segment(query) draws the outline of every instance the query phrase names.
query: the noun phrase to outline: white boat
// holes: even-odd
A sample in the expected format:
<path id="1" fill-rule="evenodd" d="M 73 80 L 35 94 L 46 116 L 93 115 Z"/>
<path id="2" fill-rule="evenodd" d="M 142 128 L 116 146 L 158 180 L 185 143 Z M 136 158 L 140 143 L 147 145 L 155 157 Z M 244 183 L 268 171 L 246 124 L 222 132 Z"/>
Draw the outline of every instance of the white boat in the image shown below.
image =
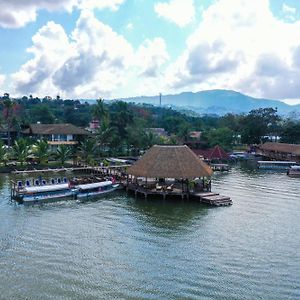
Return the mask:
<path id="1" fill-rule="evenodd" d="M 115 184 L 111 181 L 98 181 L 98 182 L 78 184 L 73 185 L 70 182 L 66 183 L 51 184 L 31 186 L 23 186 L 20 184 L 13 183 L 11 194 L 12 199 L 18 202 L 23 203 L 34 203 L 52 201 L 56 201 L 62 199 L 67 199 L 88 198 L 105 194 L 109 193 L 117 189 L 120 185 Z"/>
<path id="2" fill-rule="evenodd" d="M 234 152 L 231 154 L 230 153 L 230 157 L 231 159 L 240 160 L 244 160 L 248 158 L 248 156 L 247 152 L 236 151 Z"/>
<path id="3" fill-rule="evenodd" d="M 300 165 L 292 165 L 287 172 L 287 175 L 291 177 L 300 177 Z"/>
<path id="4" fill-rule="evenodd" d="M 105 194 L 109 193 L 117 189 L 120 186 L 117 184 L 115 184 L 111 181 L 102 181 L 104 182 L 100 182 L 85 184 L 81 184 L 76 186 L 76 197 L 79 198 L 88 198 Z"/>
<path id="5" fill-rule="evenodd" d="M 55 200 L 71 198 L 75 198 L 75 189 L 70 188 L 69 184 L 62 183 L 64 184 L 58 184 L 39 186 L 34 186 L 24 187 L 16 190 L 13 197 L 16 201 L 23 203 L 34 203 L 42 201 L 51 200 Z"/>
<path id="6" fill-rule="evenodd" d="M 272 170 L 288 170 L 291 166 L 296 164 L 296 162 L 294 161 L 258 161 L 258 167 L 259 169 Z"/>

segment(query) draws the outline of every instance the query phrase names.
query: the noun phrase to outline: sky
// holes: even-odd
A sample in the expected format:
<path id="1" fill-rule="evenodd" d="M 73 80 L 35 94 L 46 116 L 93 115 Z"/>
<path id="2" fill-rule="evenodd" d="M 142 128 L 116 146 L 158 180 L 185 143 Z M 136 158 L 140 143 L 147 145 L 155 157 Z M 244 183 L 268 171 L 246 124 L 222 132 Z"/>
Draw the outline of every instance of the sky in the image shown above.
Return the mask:
<path id="1" fill-rule="evenodd" d="M 282 100 L 290 104 L 300 103 L 300 0 L 25 0 L 0 0 L 0 94 L 7 92 L 13 97 L 28 95 L 42 97 L 59 95 L 63 98 L 100 98 L 111 99 L 144 95 L 173 94 L 185 91 L 196 91 L 215 89 L 232 89 L 254 97 Z"/>

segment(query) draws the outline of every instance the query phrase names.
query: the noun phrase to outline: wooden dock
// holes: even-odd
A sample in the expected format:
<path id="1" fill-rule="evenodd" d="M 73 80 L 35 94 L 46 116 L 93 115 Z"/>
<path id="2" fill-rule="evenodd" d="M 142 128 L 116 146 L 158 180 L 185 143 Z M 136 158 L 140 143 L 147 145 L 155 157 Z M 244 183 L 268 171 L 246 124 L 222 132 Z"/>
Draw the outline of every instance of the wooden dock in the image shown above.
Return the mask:
<path id="1" fill-rule="evenodd" d="M 232 205 L 232 201 L 230 197 L 221 195 L 217 193 L 207 191 L 201 192 L 191 192 L 183 191 L 179 189 L 173 189 L 172 191 L 149 189 L 143 187 L 132 184 L 127 185 L 124 181 L 123 185 L 127 192 L 130 191 L 134 192 L 135 196 L 139 194 L 144 196 L 146 200 L 150 196 L 162 196 L 164 200 L 168 197 L 177 197 L 189 199 L 195 199 L 201 203 L 207 204 L 211 206 L 227 206 Z"/>
<path id="2" fill-rule="evenodd" d="M 199 193 L 194 193 L 193 196 L 199 199 L 201 203 L 210 204 L 208 205 L 215 206 L 227 206 L 232 205 L 232 201 L 230 197 L 221 195 L 217 193 L 211 192 L 201 192 Z"/>
<path id="3" fill-rule="evenodd" d="M 125 169 L 131 165 L 114 165 L 112 166 L 95 167 L 91 166 L 67 167 L 58 168 L 54 168 L 34 169 L 36 168 L 25 170 L 15 170 L 10 172 L 13 174 L 31 174 L 48 173 L 55 172 L 53 173 L 62 172 L 68 172 L 66 171 L 72 172 L 77 171 L 95 174 L 112 175 L 118 175 Z"/>
<path id="4" fill-rule="evenodd" d="M 53 168 L 37 169 L 21 170 L 15 170 L 10 172 L 13 174 L 29 174 L 44 173 L 48 173 L 55 172 L 53 173 L 61 172 L 72 171 L 70 172 L 77 171 L 88 171 L 92 168 L 88 167 L 67 167 L 65 168 Z"/>

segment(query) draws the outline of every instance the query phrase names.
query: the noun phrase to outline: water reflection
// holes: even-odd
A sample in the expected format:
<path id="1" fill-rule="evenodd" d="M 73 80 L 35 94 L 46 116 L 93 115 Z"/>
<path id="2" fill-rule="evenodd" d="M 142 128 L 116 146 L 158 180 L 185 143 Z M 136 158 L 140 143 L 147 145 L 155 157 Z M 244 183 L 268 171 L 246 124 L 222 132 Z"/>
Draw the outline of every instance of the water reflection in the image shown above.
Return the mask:
<path id="1" fill-rule="evenodd" d="M 202 217 L 206 215 L 209 211 L 208 207 L 192 200 L 188 201 L 186 200 L 170 199 L 162 200 L 161 197 L 152 197 L 147 200 L 140 198 L 136 198 L 130 197 L 127 202 L 130 208 L 136 212 L 138 212 L 138 216 L 141 221 L 148 223 L 153 226 L 161 228 L 168 229 L 172 231 L 181 229 L 186 228 L 193 223 L 194 220 Z"/>

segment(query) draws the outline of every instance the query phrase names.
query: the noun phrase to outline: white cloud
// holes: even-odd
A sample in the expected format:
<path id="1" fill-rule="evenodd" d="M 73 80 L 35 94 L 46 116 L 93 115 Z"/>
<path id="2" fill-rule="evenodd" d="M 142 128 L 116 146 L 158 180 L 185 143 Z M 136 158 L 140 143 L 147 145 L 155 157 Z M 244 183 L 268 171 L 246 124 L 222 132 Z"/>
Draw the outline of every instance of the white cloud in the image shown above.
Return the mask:
<path id="1" fill-rule="evenodd" d="M 296 8 L 289 6 L 288 5 L 284 3 L 282 6 L 282 11 L 286 20 L 291 21 L 295 21 L 295 18 Z"/>
<path id="2" fill-rule="evenodd" d="M 171 22 L 176 23 L 179 27 L 183 27 L 187 25 L 193 21 L 195 14 L 194 0 L 170 0 L 168 3 L 162 2 L 155 4 L 154 9 L 155 11 L 159 16 L 164 18 Z"/>
<path id="3" fill-rule="evenodd" d="M 142 76 L 147 77 L 157 77 L 161 73 L 163 64 L 168 61 L 169 57 L 164 39 L 160 38 L 155 38 L 152 40 L 148 40 L 150 39 L 145 40 L 143 44 L 138 48 L 136 55 L 136 62 L 139 67 L 139 71 Z"/>
<path id="4" fill-rule="evenodd" d="M 283 3 L 282 8 L 283 12 L 289 14 L 295 14 L 296 12 L 296 8 L 286 5 L 288 4 Z"/>
<path id="5" fill-rule="evenodd" d="M 6 78 L 6 76 L 2 74 L 0 74 L 0 88 L 2 88 Z"/>
<path id="6" fill-rule="evenodd" d="M 28 23 L 35 21 L 39 10 L 45 9 L 49 11 L 60 11 L 62 10 L 70 12 L 76 7 L 80 9 L 101 9 L 108 8 L 112 10 L 117 10 L 120 5 L 125 1 L 123 0 L 28 0 L 24 1 L 16 0 L 0 0 L 0 27 L 9 28 L 17 28 L 22 27 Z"/>
<path id="7" fill-rule="evenodd" d="M 124 1 L 125 0 L 79 0 L 78 3 L 78 7 L 81 9 L 101 9 L 108 8 L 114 11 L 116 11 L 119 7 Z"/>
<path id="8" fill-rule="evenodd" d="M 126 29 L 129 30 L 133 30 L 134 26 L 133 23 L 129 22 L 126 26 Z"/>
<path id="9" fill-rule="evenodd" d="M 174 63 L 170 65 L 166 73 L 166 81 L 172 91 L 185 90 L 197 90 L 215 88 L 235 89 L 256 96 L 276 98 L 295 98 L 300 96 L 300 22 L 287 23 L 274 17 L 269 9 L 269 0 L 229 0 L 225 1 L 219 0 L 203 12 L 202 20 L 195 32 L 187 39 L 187 48 L 181 56 Z"/>
<path id="10" fill-rule="evenodd" d="M 69 43 L 68 38 L 61 26 L 52 22 L 48 22 L 48 24 L 42 27 L 32 38 L 33 46 L 26 51 L 32 53 L 33 57 L 21 67 L 19 71 L 12 75 L 13 80 L 17 91 L 22 94 L 31 94 L 44 90 L 45 94 L 54 93 L 54 95 L 57 91 L 52 83 L 51 78 L 56 68 L 62 65 L 67 57 L 72 53 L 72 49 Z"/>
<path id="11" fill-rule="evenodd" d="M 70 56 L 65 62 L 63 66 L 56 71 L 53 78 L 54 83 L 62 90 L 70 93 L 75 91 L 75 95 L 88 95 L 92 97 L 99 95 L 107 96 L 116 88 L 123 83 L 126 76 L 124 72 L 128 69 L 133 52 L 131 45 L 121 36 L 116 33 L 108 26 L 97 20 L 92 13 L 88 11 L 83 11 L 77 23 L 76 29 L 72 32 L 73 46 L 76 51 L 75 55 Z"/>
<path id="12" fill-rule="evenodd" d="M 37 34 L 33 37 L 33 45 L 28 51 L 32 53 L 34 57 L 22 66 L 18 72 L 12 75 L 12 78 L 15 83 L 15 92 L 19 94 L 29 94 L 34 93 L 41 96 L 50 94 L 54 95 L 59 92 L 62 95 L 67 95 L 70 97 L 96 97 L 100 95 L 106 97 L 119 86 L 122 85 L 126 76 L 125 72 L 130 65 L 132 55 L 133 51 L 130 44 L 121 36 L 114 32 L 109 26 L 105 25 L 96 19 L 91 11 L 82 11 L 76 26 L 69 39 L 61 26 L 52 22 L 41 28 Z"/>

